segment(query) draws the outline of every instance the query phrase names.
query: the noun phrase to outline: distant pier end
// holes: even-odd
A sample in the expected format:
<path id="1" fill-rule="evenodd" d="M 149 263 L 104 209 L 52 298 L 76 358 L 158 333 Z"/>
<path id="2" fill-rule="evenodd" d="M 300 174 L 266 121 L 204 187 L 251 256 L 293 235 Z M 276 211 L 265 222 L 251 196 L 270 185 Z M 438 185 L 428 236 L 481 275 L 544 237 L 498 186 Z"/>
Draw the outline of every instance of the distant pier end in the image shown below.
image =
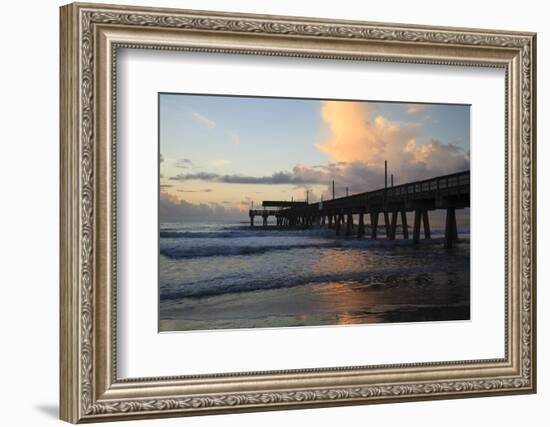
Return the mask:
<path id="1" fill-rule="evenodd" d="M 413 236 L 412 242 L 419 243 L 422 228 L 425 239 L 431 239 L 428 211 L 446 209 L 446 218 L 444 246 L 451 249 L 458 241 L 458 235 L 456 221 L 456 209 L 470 208 L 470 170 L 462 172 L 389 187 L 385 183 L 385 188 L 314 203 L 289 201 L 264 201 L 262 205 L 263 209 L 249 210 L 250 226 L 254 227 L 254 218 L 259 215 L 263 220 L 263 226 L 267 227 L 269 217 L 274 216 L 278 227 L 294 227 L 308 228 L 314 226 L 324 226 L 335 229 L 337 235 L 344 233 L 348 236 L 354 234 L 360 237 L 365 236 L 365 216 L 370 217 L 371 238 L 376 239 L 380 213 L 383 214 L 386 235 L 389 240 L 395 240 L 399 219 L 401 223 L 401 233 L 404 240 L 409 238 L 406 212 L 414 212 Z M 358 224 L 355 226 L 353 215 L 358 215 Z"/>
<path id="2" fill-rule="evenodd" d="M 275 216 L 277 220 L 277 226 L 283 226 L 282 221 L 279 221 L 280 217 L 276 214 L 281 210 L 265 209 L 251 209 L 249 212 L 250 222 L 250 226 L 253 227 L 254 225 L 254 220 L 255 216 L 261 216 L 263 220 L 263 226 L 266 227 L 267 225 L 267 221 L 269 216 Z M 281 201 L 262 201 L 262 207 L 267 208 L 307 208 L 308 204 L 307 202 Z"/>
<path id="3" fill-rule="evenodd" d="M 284 208 L 303 207 L 308 205 L 308 203 L 307 202 L 295 201 L 263 201 L 262 204 L 263 207 L 275 207 Z"/>

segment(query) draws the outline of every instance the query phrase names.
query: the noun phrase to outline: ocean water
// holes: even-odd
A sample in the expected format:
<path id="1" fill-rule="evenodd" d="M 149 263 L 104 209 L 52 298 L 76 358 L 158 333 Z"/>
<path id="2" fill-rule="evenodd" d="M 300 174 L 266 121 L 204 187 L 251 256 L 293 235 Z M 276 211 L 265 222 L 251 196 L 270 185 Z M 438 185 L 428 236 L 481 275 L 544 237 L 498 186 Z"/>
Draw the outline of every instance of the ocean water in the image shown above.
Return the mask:
<path id="1" fill-rule="evenodd" d="M 374 323 L 458 320 L 468 320 L 470 315 L 470 293 L 469 234 L 459 232 L 460 242 L 454 249 L 444 249 L 440 230 L 432 230 L 432 239 L 413 245 L 411 240 L 402 240 L 399 231 L 395 241 L 387 241 L 382 231 L 377 239 L 335 236 L 334 230 L 323 228 L 304 230 L 264 230 L 259 227 L 252 229 L 241 223 L 195 223 L 189 224 L 165 223 L 160 228 L 159 283 L 159 331 L 174 331 Z"/>

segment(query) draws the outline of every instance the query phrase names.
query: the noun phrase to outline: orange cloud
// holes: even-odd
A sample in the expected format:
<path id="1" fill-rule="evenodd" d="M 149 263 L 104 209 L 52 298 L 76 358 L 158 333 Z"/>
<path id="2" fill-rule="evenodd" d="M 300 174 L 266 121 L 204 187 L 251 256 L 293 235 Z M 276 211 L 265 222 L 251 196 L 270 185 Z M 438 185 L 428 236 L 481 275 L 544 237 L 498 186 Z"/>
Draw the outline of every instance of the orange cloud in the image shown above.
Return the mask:
<path id="1" fill-rule="evenodd" d="M 326 143 L 316 145 L 320 149 L 329 154 L 337 161 L 349 162 L 356 161 L 362 161 L 371 166 L 381 165 L 385 159 L 395 163 L 401 163 L 406 143 L 412 136 L 416 130 L 412 127 L 402 128 L 381 115 L 370 118 L 374 114 L 367 103 L 332 101 L 324 101 L 321 112 L 322 119 L 328 124 L 331 131 L 331 137 Z"/>
<path id="2" fill-rule="evenodd" d="M 329 126 L 331 134 L 327 141 L 316 146 L 321 150 L 328 154 L 338 162 L 359 162 L 374 171 L 384 170 L 384 159 L 388 161 L 391 170 L 399 174 L 401 180 L 425 178 L 439 174 L 450 173 L 469 168 L 469 160 L 463 150 L 451 144 L 446 144 L 436 141 L 418 146 L 416 141 L 419 135 L 419 125 L 395 123 L 380 114 L 376 115 L 368 103 L 332 101 L 325 101 L 322 106 L 321 115 L 324 122 Z"/>
<path id="3" fill-rule="evenodd" d="M 344 102 L 324 101 L 321 112 L 322 119 L 329 125 L 332 136 L 326 143 L 317 145 L 318 148 L 327 153 L 338 161 L 343 161 L 347 162 L 359 159 L 366 161 L 372 160 L 379 157 L 383 149 L 383 144 L 377 136 L 374 127 L 369 121 L 369 109 L 367 104 L 361 104 L 354 102 Z"/>

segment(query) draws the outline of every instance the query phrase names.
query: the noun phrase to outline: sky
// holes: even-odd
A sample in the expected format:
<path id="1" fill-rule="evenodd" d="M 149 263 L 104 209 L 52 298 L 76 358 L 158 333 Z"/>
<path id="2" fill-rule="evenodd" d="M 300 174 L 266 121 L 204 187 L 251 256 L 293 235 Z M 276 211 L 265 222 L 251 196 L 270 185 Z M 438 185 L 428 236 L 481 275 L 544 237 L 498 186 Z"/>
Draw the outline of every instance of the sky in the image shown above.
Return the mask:
<path id="1" fill-rule="evenodd" d="M 394 185 L 470 169 L 470 107 L 466 105 L 428 104 L 363 101 L 354 101 L 173 94 L 159 94 L 160 198 L 159 214 L 161 222 L 184 220 L 247 220 L 247 210 L 253 205 L 259 207 L 263 200 L 305 200 L 307 191 L 310 202 L 332 197 L 332 180 L 335 181 L 336 197 L 345 195 L 346 187 L 351 195 L 384 187 L 384 160 L 388 161 L 388 172 L 394 175 Z"/>

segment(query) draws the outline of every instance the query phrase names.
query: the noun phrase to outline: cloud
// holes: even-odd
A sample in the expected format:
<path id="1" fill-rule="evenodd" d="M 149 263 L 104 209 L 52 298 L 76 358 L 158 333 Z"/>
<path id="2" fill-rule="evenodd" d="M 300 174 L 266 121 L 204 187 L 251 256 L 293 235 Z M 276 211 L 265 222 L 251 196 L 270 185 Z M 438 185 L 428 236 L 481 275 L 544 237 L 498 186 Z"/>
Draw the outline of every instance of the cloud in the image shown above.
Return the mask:
<path id="1" fill-rule="evenodd" d="M 332 181 L 335 182 L 336 198 L 345 195 L 346 186 L 351 194 L 378 189 L 384 186 L 384 173 L 383 168 L 373 167 L 362 161 L 354 161 L 352 162 L 335 162 L 324 165 L 316 165 L 312 167 L 307 167 L 302 165 L 294 168 L 293 172 L 307 180 L 308 184 L 301 185 L 303 198 L 305 198 L 305 190 L 309 191 L 309 201 L 318 200 L 322 197 L 326 200 L 332 197 Z M 325 189 L 319 194 L 310 186 L 314 184 L 322 185 Z"/>
<path id="2" fill-rule="evenodd" d="M 203 172 L 183 174 L 179 174 L 170 178 L 172 180 L 179 181 L 200 180 L 205 181 L 238 184 L 265 184 L 269 185 L 288 184 L 300 185 L 307 184 L 314 184 L 319 183 L 321 178 L 325 176 L 324 171 L 316 171 L 302 165 L 298 165 L 294 167 L 292 172 L 276 172 L 269 176 L 249 176 L 233 174 L 225 175 L 207 172 Z"/>
<path id="3" fill-rule="evenodd" d="M 460 147 L 453 144 L 445 144 L 437 140 L 431 140 L 431 142 L 418 147 L 415 140 L 410 140 L 406 146 L 406 151 L 414 155 L 414 160 L 409 170 L 415 167 L 418 169 L 418 173 L 424 170 L 427 172 L 421 175 L 437 176 L 465 170 L 469 169 L 470 165 L 469 158 L 469 152 L 467 152 Z"/>
<path id="4" fill-rule="evenodd" d="M 417 113 L 426 111 L 432 108 L 433 107 L 429 104 L 408 104 L 410 105 L 407 110 L 408 113 L 411 114 L 415 114 Z"/>
<path id="5" fill-rule="evenodd" d="M 253 207 L 253 199 L 247 196 L 245 196 L 240 202 L 238 207 L 240 212 L 246 212 Z"/>
<path id="6" fill-rule="evenodd" d="M 308 166 L 300 164 L 296 165 L 291 171 L 275 173 L 269 176 L 260 176 L 226 175 L 205 172 L 182 174 L 169 178 L 178 181 L 196 180 L 234 184 L 292 185 L 301 189 L 304 197 L 307 189 L 310 193 L 310 200 L 316 200 L 322 195 L 314 193 L 312 186 L 319 185 L 327 189 L 323 194 L 325 199 L 332 195 L 331 181 L 336 180 L 337 196 L 341 196 L 347 186 L 355 193 L 383 187 L 383 169 L 370 167 L 360 160 L 354 162 L 336 162 L 323 165 Z M 248 206 L 252 199 L 247 198 L 240 204 Z"/>
<path id="7" fill-rule="evenodd" d="M 194 166 L 193 162 L 190 159 L 186 158 L 176 160 L 175 167 L 183 169 L 187 169 L 192 167 Z"/>
<path id="8" fill-rule="evenodd" d="M 197 121 L 206 126 L 212 129 L 216 127 L 216 123 L 212 120 L 207 117 L 206 116 L 192 110 L 191 114 Z"/>
<path id="9" fill-rule="evenodd" d="M 175 181 L 202 181 L 235 184 L 292 185 L 310 191 L 310 196 L 314 196 L 312 186 L 317 185 L 325 186 L 326 190 L 322 193 L 324 198 L 332 197 L 332 179 L 335 182 L 337 197 L 342 196 L 347 186 L 351 193 L 364 192 L 384 187 L 384 164 L 374 164 L 359 160 L 347 162 L 334 162 L 323 165 L 308 166 L 300 164 L 295 166 L 292 171 L 284 172 L 278 172 L 268 176 L 227 175 L 205 172 L 181 174 L 169 178 Z M 400 168 L 390 169 L 389 174 L 395 174 L 395 185 L 468 169 L 469 162 L 462 149 L 451 144 L 444 144 L 436 140 L 417 148 L 415 141 L 411 140 L 406 148 L 406 154 L 411 160 Z"/>
<path id="10" fill-rule="evenodd" d="M 196 204 L 190 203 L 184 200 L 180 200 L 176 195 L 165 192 L 161 192 L 159 202 L 159 218 L 161 222 L 194 221 L 212 221 L 233 219 L 236 220 L 243 220 L 243 213 L 238 209 L 225 207 L 220 204 L 215 203 L 211 204 Z"/>
<path id="11" fill-rule="evenodd" d="M 396 124 L 392 123 L 380 115 L 371 120 L 372 107 L 365 103 L 333 101 L 325 101 L 322 106 L 321 115 L 324 122 L 329 126 L 331 133 L 329 140 L 322 144 L 317 144 L 318 148 L 331 156 L 337 161 L 349 162 L 350 161 L 361 160 L 370 164 L 378 164 L 387 158 L 387 146 L 394 141 L 409 140 L 413 135 L 412 129 L 402 129 Z"/>
<path id="12" fill-rule="evenodd" d="M 182 174 L 169 178 L 176 181 L 188 181 L 195 180 L 235 184 L 292 185 L 301 189 L 304 196 L 307 189 L 310 193 L 310 200 L 319 200 L 322 195 L 325 200 L 332 197 L 332 181 L 335 180 L 336 197 L 344 196 L 346 186 L 352 194 L 384 188 L 384 165 L 357 160 L 346 162 L 340 161 L 320 165 L 308 166 L 300 164 L 295 166 L 292 171 L 275 173 L 269 176 L 257 176 L 227 175 L 205 172 Z M 406 147 L 405 155 L 410 159 L 399 168 L 392 168 L 390 164 L 389 174 L 394 174 L 394 181 L 395 185 L 469 169 L 469 161 L 465 152 L 459 147 L 434 141 L 417 148 L 415 140 L 410 140 Z M 319 188 L 315 192 L 313 186 L 321 186 L 326 189 L 318 194 Z M 249 206 L 251 199 L 246 199 L 241 205 Z"/>
<path id="13" fill-rule="evenodd" d="M 176 190 L 179 192 L 186 193 L 209 193 L 213 191 L 213 190 L 209 188 L 204 188 L 206 189 L 192 190 L 180 189 Z"/>
<path id="14" fill-rule="evenodd" d="M 388 161 L 390 172 L 395 174 L 396 184 L 413 181 L 469 169 L 469 154 L 460 147 L 435 140 L 420 145 L 416 142 L 421 136 L 419 124 L 405 124 L 392 122 L 380 114 L 375 114 L 367 103 L 325 101 L 320 114 L 332 133 L 326 141 L 316 146 L 336 160 L 328 169 L 347 185 L 357 186 L 363 179 L 363 187 L 370 187 L 370 181 L 378 182 L 376 188 L 383 187 L 384 160 Z M 321 165 L 314 169 L 328 171 Z"/>

